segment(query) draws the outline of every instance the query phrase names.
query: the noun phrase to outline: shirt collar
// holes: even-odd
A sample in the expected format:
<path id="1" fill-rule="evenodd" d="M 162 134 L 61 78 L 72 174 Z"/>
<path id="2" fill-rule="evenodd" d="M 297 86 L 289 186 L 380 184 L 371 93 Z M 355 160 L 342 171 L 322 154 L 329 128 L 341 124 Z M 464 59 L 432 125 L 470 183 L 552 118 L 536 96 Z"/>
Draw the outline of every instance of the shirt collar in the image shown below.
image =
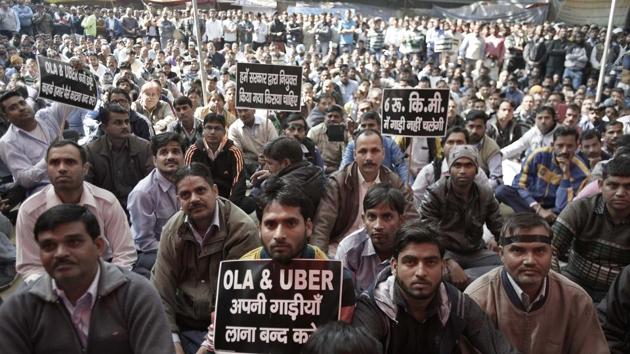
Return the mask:
<path id="1" fill-rule="evenodd" d="M 188 215 L 185 216 L 184 222 L 188 227 L 197 241 L 201 244 L 203 240 L 204 240 L 206 236 L 211 234 L 220 227 L 219 208 L 218 199 L 215 203 L 214 213 L 211 224 L 203 236 L 199 234 L 193 224 Z"/>
<path id="2" fill-rule="evenodd" d="M 97 210 L 98 207 L 95 200 L 93 195 L 88 188 L 89 183 L 84 181 L 82 185 L 82 189 L 83 189 L 80 200 L 78 204 L 85 206 L 89 206 Z M 46 191 L 46 201 L 53 201 L 53 203 L 50 207 L 64 203 L 59 197 L 56 193 L 53 185 L 51 184 Z"/>
<path id="3" fill-rule="evenodd" d="M 359 185 L 363 185 L 367 183 L 359 167 L 357 165 L 357 169 L 359 181 Z M 377 176 L 374 182 L 371 183 L 375 184 L 379 183 L 381 182 L 380 177 L 380 168 Z"/>
<path id="4" fill-rule="evenodd" d="M 524 308 L 528 311 L 530 311 L 536 303 L 543 300 L 545 296 L 547 284 L 547 277 L 544 278 L 542 286 L 538 294 L 535 299 L 531 300 L 527 294 L 522 290 L 518 284 L 512 277 L 509 272 L 505 271 L 510 284 L 518 296 Z"/>
<path id="5" fill-rule="evenodd" d="M 155 170 L 155 180 L 156 180 L 159 187 L 163 192 L 167 192 L 169 190 L 174 187 L 173 183 L 170 181 L 164 176 L 162 174 L 156 167 Z"/>
<path id="6" fill-rule="evenodd" d="M 97 264 L 97 271 L 94 278 L 91 283 L 86 292 L 79 298 L 75 304 L 82 300 L 86 296 L 90 296 L 90 308 L 93 308 L 94 304 L 96 300 L 101 270 L 100 272 L 100 264 Z M 64 303 L 74 307 L 68 299 L 65 294 L 65 292 L 57 287 L 55 279 L 51 277 L 52 283 L 52 288 L 54 293 L 62 299 Z"/>

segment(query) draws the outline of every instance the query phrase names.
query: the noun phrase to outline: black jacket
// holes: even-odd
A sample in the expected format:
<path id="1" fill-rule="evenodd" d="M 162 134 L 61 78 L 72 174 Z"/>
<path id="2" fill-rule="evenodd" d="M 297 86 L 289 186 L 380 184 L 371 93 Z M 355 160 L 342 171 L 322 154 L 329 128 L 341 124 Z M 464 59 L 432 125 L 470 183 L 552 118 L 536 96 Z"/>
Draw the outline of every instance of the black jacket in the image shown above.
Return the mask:
<path id="1" fill-rule="evenodd" d="M 600 322 L 610 348 L 611 354 L 623 354 L 630 353 L 630 266 L 626 266 L 614 281 L 611 286 L 607 296 L 602 300 L 597 308 Z"/>

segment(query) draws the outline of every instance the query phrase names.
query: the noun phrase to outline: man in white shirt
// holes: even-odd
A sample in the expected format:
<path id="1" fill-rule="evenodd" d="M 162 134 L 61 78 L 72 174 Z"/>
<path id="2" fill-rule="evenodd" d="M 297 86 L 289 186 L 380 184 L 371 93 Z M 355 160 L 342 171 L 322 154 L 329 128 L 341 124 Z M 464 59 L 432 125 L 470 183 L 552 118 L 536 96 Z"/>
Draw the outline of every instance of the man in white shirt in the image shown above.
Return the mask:
<path id="1" fill-rule="evenodd" d="M 236 146 L 242 151 L 244 157 L 245 169 L 249 176 L 255 172 L 259 166 L 258 159 L 262 152 L 264 145 L 278 136 L 277 132 L 272 121 L 266 118 L 256 115 L 256 110 L 252 109 L 238 109 L 239 119 L 230 125 L 228 132 L 228 138 L 233 141 Z"/>

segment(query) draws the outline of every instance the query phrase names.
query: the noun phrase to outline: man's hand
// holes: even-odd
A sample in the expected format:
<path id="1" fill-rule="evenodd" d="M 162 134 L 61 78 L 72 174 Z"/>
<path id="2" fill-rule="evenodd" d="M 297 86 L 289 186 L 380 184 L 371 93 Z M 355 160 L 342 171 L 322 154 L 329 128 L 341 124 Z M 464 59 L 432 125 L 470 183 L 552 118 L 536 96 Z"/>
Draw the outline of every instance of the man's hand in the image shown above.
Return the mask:
<path id="1" fill-rule="evenodd" d="M 0 202 L 0 213 L 3 212 L 8 211 L 10 206 L 9 203 L 9 199 L 1 199 Z"/>
<path id="2" fill-rule="evenodd" d="M 271 174 L 268 170 L 258 170 L 260 171 L 256 171 L 251 177 L 251 183 L 254 184 L 258 182 L 259 180 L 262 181 L 268 178 Z"/>
<path id="3" fill-rule="evenodd" d="M 185 354 L 185 352 L 180 342 L 176 342 L 178 343 L 174 343 L 175 351 L 176 354 Z"/>
<path id="4" fill-rule="evenodd" d="M 568 178 L 570 175 L 570 159 L 564 156 L 557 156 L 556 159 L 561 170 L 562 170 L 563 176 L 563 177 Z"/>
<path id="5" fill-rule="evenodd" d="M 461 267 L 455 260 L 449 259 L 446 264 L 448 270 L 450 275 L 450 282 L 458 288 L 462 290 L 468 285 L 469 279 L 467 275 Z"/>
<path id="6" fill-rule="evenodd" d="M 492 239 L 486 244 L 486 248 L 493 251 L 498 253 L 499 251 L 499 247 L 496 241 L 497 240 Z"/>
<path id="7" fill-rule="evenodd" d="M 553 223 L 556 219 L 557 218 L 556 214 L 552 211 L 548 209 L 545 209 L 541 207 L 537 210 L 537 214 L 543 218 L 549 223 Z"/>
<path id="8" fill-rule="evenodd" d="M 209 352 L 207 348 L 202 346 L 201 346 L 196 353 L 197 354 L 207 354 Z"/>

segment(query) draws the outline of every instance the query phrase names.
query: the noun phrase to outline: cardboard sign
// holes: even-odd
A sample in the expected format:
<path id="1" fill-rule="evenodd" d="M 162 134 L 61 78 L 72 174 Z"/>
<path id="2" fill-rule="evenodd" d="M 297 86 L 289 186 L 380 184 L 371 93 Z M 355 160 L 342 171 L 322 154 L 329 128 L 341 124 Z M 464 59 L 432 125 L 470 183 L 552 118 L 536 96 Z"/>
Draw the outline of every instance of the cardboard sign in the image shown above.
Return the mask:
<path id="1" fill-rule="evenodd" d="M 85 109 L 92 110 L 95 108 L 98 96 L 97 89 L 97 82 L 90 72 L 78 72 L 68 63 L 48 58 L 41 56 L 37 56 L 40 78 L 40 82 L 39 97 L 53 101 L 58 102 Z"/>
<path id="2" fill-rule="evenodd" d="M 301 347 L 318 326 L 331 321 L 338 320 L 341 308 L 342 268 L 340 261 L 326 260 L 296 260 L 286 264 L 270 260 L 244 260 L 222 261 L 220 265 L 218 290 L 215 311 L 214 343 L 216 352 L 259 353 L 290 354 L 299 353 Z"/>
<path id="3" fill-rule="evenodd" d="M 387 135 L 395 135 L 413 137 L 441 137 L 445 135 L 447 128 L 447 113 L 449 98 L 449 89 L 385 89 L 383 92 L 382 109 L 383 115 L 381 133 Z"/>
<path id="4" fill-rule="evenodd" d="M 275 65 L 244 63 L 237 63 L 236 88 L 236 108 L 248 108 L 273 110 L 278 111 L 300 111 L 301 105 L 302 67 L 296 66 Z"/>

